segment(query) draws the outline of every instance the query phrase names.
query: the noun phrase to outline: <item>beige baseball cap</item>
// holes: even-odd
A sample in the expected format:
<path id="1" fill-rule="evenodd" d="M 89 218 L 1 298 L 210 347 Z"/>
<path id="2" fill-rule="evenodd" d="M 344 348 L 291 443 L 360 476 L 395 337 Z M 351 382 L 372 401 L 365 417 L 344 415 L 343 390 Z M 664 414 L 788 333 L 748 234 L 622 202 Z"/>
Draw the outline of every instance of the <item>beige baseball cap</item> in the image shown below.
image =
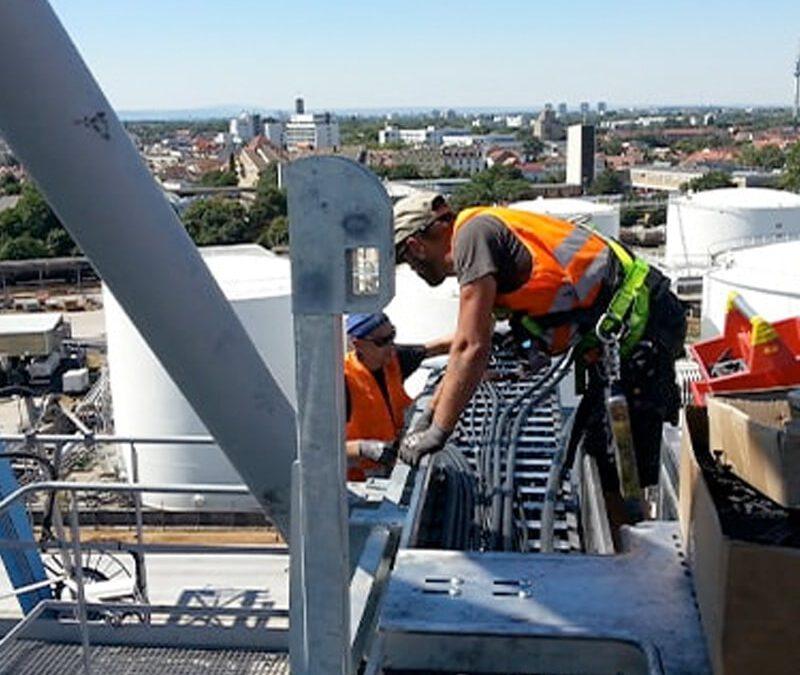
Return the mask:
<path id="1" fill-rule="evenodd" d="M 394 240 L 396 247 L 409 237 L 430 224 L 434 218 L 434 211 L 444 199 L 441 194 L 431 191 L 418 191 L 399 200 L 394 206 Z"/>

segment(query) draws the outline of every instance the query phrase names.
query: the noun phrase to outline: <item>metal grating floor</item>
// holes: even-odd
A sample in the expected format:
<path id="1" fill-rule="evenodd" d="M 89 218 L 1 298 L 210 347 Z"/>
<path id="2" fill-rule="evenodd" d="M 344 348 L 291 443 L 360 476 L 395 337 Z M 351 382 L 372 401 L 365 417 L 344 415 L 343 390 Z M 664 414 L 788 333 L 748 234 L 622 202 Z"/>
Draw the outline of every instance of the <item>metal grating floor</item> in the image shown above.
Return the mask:
<path id="1" fill-rule="evenodd" d="M 234 650 L 209 650 L 162 647 L 107 646 L 94 645 L 90 648 L 92 673 L 114 675 L 281 675 L 290 672 L 288 654 Z M 51 643 L 35 640 L 17 640 L 0 652 L 0 675 L 84 675 L 81 645 Z"/>

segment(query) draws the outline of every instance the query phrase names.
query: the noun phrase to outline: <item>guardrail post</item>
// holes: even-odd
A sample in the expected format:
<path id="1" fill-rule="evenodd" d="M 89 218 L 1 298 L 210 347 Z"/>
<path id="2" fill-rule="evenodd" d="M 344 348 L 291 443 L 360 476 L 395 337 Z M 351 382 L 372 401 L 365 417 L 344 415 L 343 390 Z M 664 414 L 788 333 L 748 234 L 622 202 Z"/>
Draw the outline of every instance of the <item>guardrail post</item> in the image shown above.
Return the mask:
<path id="1" fill-rule="evenodd" d="M 312 157 L 292 163 L 287 170 L 296 362 L 298 458 L 297 473 L 298 495 L 294 495 L 292 504 L 290 649 L 292 672 L 296 675 L 344 675 L 351 673 L 349 588 L 350 582 L 348 517 L 345 487 L 343 341 L 342 313 L 346 311 L 379 311 L 394 294 L 394 257 L 390 200 L 375 175 L 357 163 L 338 157 Z"/>

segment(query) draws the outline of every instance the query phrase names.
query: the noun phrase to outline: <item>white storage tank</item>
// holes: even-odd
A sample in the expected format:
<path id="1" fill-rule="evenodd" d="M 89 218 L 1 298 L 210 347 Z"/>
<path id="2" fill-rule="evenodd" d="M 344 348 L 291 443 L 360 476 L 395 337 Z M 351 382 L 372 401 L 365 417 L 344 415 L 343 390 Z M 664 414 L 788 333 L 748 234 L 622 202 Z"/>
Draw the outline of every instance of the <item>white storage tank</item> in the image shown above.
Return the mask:
<path id="1" fill-rule="evenodd" d="M 292 404 L 296 406 L 290 266 L 289 260 L 275 255 L 256 245 L 201 248 L 202 256 L 283 392 Z M 110 377 L 116 435 L 141 437 L 194 435 L 208 435 L 207 430 L 154 355 L 108 289 L 103 287 Z M 137 445 L 140 481 L 146 483 L 241 483 L 240 477 L 219 448 L 215 446 L 177 445 Z M 253 510 L 260 508 L 252 497 L 220 495 L 195 495 L 143 494 L 143 502 L 149 506 L 168 509 Z M 128 448 L 122 448 L 130 476 L 130 454 Z M 202 299 L 198 297 L 198 311 L 202 311 Z"/>
<path id="2" fill-rule="evenodd" d="M 667 217 L 665 262 L 672 268 L 687 267 L 704 267 L 710 263 L 711 256 L 733 248 L 774 240 L 779 237 L 800 234 L 800 195 L 784 191 L 764 188 L 724 188 L 675 197 L 670 200 Z"/>
<path id="3" fill-rule="evenodd" d="M 615 238 L 619 237 L 620 219 L 619 206 L 575 198 L 539 198 L 534 200 L 522 201 L 510 204 L 510 208 L 554 216 L 552 217 L 568 220 L 578 218 L 585 218 L 603 234 Z"/>
<path id="4" fill-rule="evenodd" d="M 449 277 L 439 286 L 431 287 L 405 264 L 396 267 L 395 288 L 395 297 L 384 310 L 397 328 L 397 342 L 401 344 L 420 344 L 454 333 L 457 323 L 459 300 L 459 288 L 455 278 Z M 406 380 L 406 389 L 413 397 L 422 391 L 428 372 L 422 369 Z"/>
<path id="5" fill-rule="evenodd" d="M 719 334 L 723 329 L 728 295 L 732 290 L 740 293 L 751 306 L 767 320 L 773 321 L 800 315 L 800 240 L 779 243 L 738 250 L 725 254 L 722 266 L 708 271 L 704 278 L 702 308 L 701 333 L 704 338 Z"/>

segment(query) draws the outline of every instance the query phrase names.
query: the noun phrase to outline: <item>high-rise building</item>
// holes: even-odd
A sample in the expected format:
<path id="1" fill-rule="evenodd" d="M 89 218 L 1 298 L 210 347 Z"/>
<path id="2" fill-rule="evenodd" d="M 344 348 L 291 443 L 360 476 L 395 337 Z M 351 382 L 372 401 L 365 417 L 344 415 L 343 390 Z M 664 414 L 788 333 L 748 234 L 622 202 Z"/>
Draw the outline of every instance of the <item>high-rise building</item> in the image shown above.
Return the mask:
<path id="1" fill-rule="evenodd" d="M 243 111 L 240 115 L 230 120 L 229 125 L 229 132 L 235 142 L 245 144 L 254 138 L 261 130 L 256 126 L 260 124 L 260 116 L 251 114 Z"/>
<path id="2" fill-rule="evenodd" d="M 579 185 L 586 189 L 591 185 L 595 176 L 595 129 L 593 125 L 581 124 L 576 124 L 568 127 L 567 134 L 567 167 L 566 178 L 568 184 Z"/>
<path id="3" fill-rule="evenodd" d="M 558 104 L 558 115 L 562 117 L 567 115 L 568 111 L 568 107 L 566 102 L 562 102 Z"/>
<path id="4" fill-rule="evenodd" d="M 295 115 L 301 115 L 305 114 L 305 110 L 304 99 L 301 97 L 297 97 L 295 100 Z"/>
<path id="5" fill-rule="evenodd" d="M 562 140 L 563 136 L 563 127 L 557 119 L 552 107 L 546 107 L 540 112 L 533 124 L 533 135 L 544 141 Z"/>
<path id="6" fill-rule="evenodd" d="M 269 117 L 264 120 L 263 127 L 263 134 L 268 141 L 282 149 L 285 145 L 284 130 L 284 123 L 274 118 Z"/>
<path id="7" fill-rule="evenodd" d="M 296 114 L 291 116 L 284 128 L 285 147 L 290 150 L 310 150 L 337 149 L 340 145 L 340 138 L 338 120 L 330 113 L 317 113 L 313 114 Z"/>
<path id="8" fill-rule="evenodd" d="M 607 112 L 607 103 L 603 101 L 601 101 L 597 103 L 597 109 L 598 113 L 600 116 L 604 116 Z"/>
<path id="9" fill-rule="evenodd" d="M 581 115 L 585 118 L 588 114 L 590 111 L 590 103 L 588 102 L 581 102 L 580 105 L 580 111 Z"/>

